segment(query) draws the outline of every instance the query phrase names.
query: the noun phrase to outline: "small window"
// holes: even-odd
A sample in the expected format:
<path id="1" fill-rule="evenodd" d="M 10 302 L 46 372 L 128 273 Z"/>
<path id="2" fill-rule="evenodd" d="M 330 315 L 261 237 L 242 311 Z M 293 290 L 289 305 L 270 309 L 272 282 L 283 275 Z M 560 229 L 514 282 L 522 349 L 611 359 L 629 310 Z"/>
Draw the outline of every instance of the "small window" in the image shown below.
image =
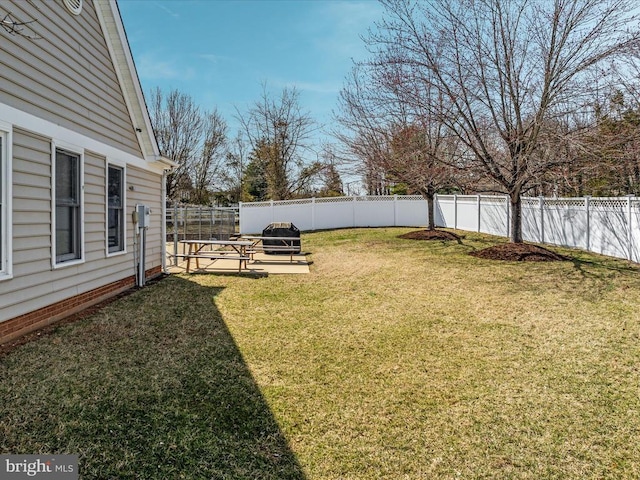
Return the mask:
<path id="1" fill-rule="evenodd" d="M 124 214 L 124 169 L 110 164 L 108 168 L 107 191 L 107 231 L 108 253 L 123 252 L 125 249 L 125 238 L 124 231 L 125 227 Z"/>
<path id="2" fill-rule="evenodd" d="M 80 155 L 56 148 L 55 155 L 55 252 L 56 263 L 63 263 L 82 259 L 82 211 L 81 178 L 82 172 Z"/>

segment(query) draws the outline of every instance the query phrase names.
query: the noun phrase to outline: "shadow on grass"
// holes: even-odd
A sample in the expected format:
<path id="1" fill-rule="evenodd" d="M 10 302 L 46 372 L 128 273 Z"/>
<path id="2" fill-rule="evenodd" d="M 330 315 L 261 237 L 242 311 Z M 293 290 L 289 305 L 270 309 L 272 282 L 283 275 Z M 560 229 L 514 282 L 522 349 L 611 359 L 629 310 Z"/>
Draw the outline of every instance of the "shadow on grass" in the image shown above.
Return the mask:
<path id="1" fill-rule="evenodd" d="M 608 281 L 613 277 L 624 277 L 635 278 L 640 272 L 640 266 L 624 260 L 611 257 L 593 257 L 596 259 L 586 259 L 582 258 L 579 252 L 569 258 L 573 265 L 574 269 L 582 278 L 587 279 L 603 281 Z"/>
<path id="2" fill-rule="evenodd" d="M 306 479 L 303 471 L 280 429 L 215 305 L 215 297 L 221 289 L 203 286 L 177 277 L 170 277 L 107 306 L 90 317 L 59 329 L 51 335 L 22 346 L 0 359 L 0 453 L 67 453 L 80 455 L 80 471 L 82 479 Z"/>

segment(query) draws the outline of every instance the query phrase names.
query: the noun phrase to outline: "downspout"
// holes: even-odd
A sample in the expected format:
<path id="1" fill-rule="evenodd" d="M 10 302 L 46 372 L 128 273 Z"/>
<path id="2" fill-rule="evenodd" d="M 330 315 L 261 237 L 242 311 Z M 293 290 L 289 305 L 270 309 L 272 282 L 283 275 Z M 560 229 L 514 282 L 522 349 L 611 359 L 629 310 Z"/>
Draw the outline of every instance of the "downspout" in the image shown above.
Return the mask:
<path id="1" fill-rule="evenodd" d="M 166 251 L 167 238 L 166 233 L 166 195 L 167 191 L 166 187 L 167 173 L 170 170 L 163 169 L 162 177 L 161 194 L 161 244 L 162 248 L 161 249 L 162 253 L 161 258 L 161 268 L 163 273 L 168 273 L 166 263 L 167 252 Z"/>

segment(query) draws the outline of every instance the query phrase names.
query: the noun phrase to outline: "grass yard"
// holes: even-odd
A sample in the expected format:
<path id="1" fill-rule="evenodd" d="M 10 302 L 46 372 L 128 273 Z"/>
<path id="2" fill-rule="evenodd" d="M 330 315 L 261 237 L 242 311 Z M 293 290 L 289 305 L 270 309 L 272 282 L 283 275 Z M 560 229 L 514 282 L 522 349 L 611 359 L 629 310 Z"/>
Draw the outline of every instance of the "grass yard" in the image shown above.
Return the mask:
<path id="1" fill-rule="evenodd" d="M 0 357 L 0 453 L 79 453 L 81 478 L 198 479 L 599 479 L 640 478 L 640 267 L 622 261 L 570 250 L 554 249 L 573 258 L 570 262 L 516 263 L 482 260 L 466 254 L 503 240 L 470 232 L 459 242 L 423 242 L 396 238 L 410 228 L 340 230 L 303 234 L 303 249 L 312 252 L 311 274 L 254 278 L 243 276 L 187 275 L 170 277 L 113 303 L 93 315 Z"/>

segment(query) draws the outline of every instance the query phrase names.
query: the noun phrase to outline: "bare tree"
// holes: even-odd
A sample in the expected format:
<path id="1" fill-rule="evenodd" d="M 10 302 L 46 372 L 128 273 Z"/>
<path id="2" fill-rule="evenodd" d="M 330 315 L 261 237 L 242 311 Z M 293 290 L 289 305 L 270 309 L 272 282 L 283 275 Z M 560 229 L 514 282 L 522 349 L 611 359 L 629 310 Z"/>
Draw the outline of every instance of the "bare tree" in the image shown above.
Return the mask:
<path id="1" fill-rule="evenodd" d="M 180 190 L 184 190 L 186 186 L 192 187 L 189 172 L 190 161 L 196 156 L 199 148 L 203 126 L 200 111 L 191 97 L 176 90 L 172 90 L 165 96 L 160 89 L 156 88 L 150 94 L 150 114 L 155 134 L 161 154 L 174 161 L 177 165 L 167 177 L 167 197 L 172 200 L 179 200 Z"/>
<path id="2" fill-rule="evenodd" d="M 301 111 L 298 90 L 285 88 L 277 99 L 269 94 L 264 84 L 262 96 L 244 115 L 238 111 L 238 118 L 250 144 L 253 160 L 261 163 L 267 184 L 268 194 L 271 199 L 280 200 L 289 198 L 305 188 L 323 168 L 318 162 L 309 162 L 306 158 L 311 151 L 312 134 L 315 130 L 315 123 L 308 113 Z"/>
<path id="3" fill-rule="evenodd" d="M 363 63 L 355 67 L 348 78 L 345 86 L 340 93 L 339 104 L 339 110 L 336 114 L 338 129 L 334 130 L 333 134 L 346 149 L 345 157 L 354 159 L 357 165 L 355 172 L 363 177 L 365 187 L 368 195 L 379 195 L 388 194 L 391 186 L 391 181 L 388 174 L 382 166 L 390 154 L 388 122 L 382 118 L 390 110 L 377 108 L 375 97 L 378 91 L 370 83 L 369 71 Z"/>
<path id="4" fill-rule="evenodd" d="M 597 195 L 616 196 L 628 194 L 638 195 L 640 191 L 640 110 L 637 103 L 628 92 L 624 93 L 620 90 L 613 93 L 606 102 L 598 106 L 596 117 L 596 126 L 590 131 L 589 139 L 597 157 L 588 168 L 589 176 L 588 181 L 592 189 L 590 193 Z"/>
<path id="5" fill-rule="evenodd" d="M 193 190 L 192 203 L 205 204 L 210 203 L 211 193 L 211 189 L 220 178 L 225 167 L 224 163 L 226 159 L 227 137 L 227 125 L 225 121 L 216 109 L 215 109 L 205 117 L 203 124 L 203 143 L 200 151 L 200 155 L 192 159 L 191 164 L 189 169 L 193 179 Z"/>
<path id="6" fill-rule="evenodd" d="M 334 145 L 326 143 L 322 147 L 321 156 L 325 166 L 321 174 L 321 183 L 320 187 L 315 193 L 321 197 L 340 196 L 344 195 L 343 182 L 338 168 L 339 166 L 339 162 L 338 155 L 336 154 Z"/>
<path id="7" fill-rule="evenodd" d="M 403 65 L 397 62 L 389 62 L 385 54 L 375 60 L 357 65 L 347 85 L 341 92 L 339 122 L 344 129 L 336 134 L 364 164 L 365 171 L 376 173 L 387 181 L 403 182 L 412 192 L 421 194 L 428 203 L 428 229 L 435 230 L 435 196 L 439 189 L 452 185 L 455 142 L 441 121 L 439 108 L 443 108 L 442 97 L 427 83 L 407 83 Z M 421 104 L 414 101 L 416 95 L 421 97 Z M 432 108 L 424 108 L 425 103 L 429 103 Z"/>
<path id="8" fill-rule="evenodd" d="M 234 202 L 242 202 L 251 200 L 246 193 L 247 184 L 246 179 L 248 164 L 248 158 L 247 145 L 240 131 L 237 135 L 230 143 L 226 155 L 226 168 L 224 174 L 224 180 L 230 192 Z"/>
<path id="9" fill-rule="evenodd" d="M 217 111 L 203 113 L 189 95 L 173 90 L 166 95 L 157 87 L 150 95 L 150 115 L 161 154 L 173 160 L 178 166 L 167 176 L 167 197 L 174 201 L 188 200 L 199 203 L 209 203 L 210 190 L 222 167 L 221 163 L 225 156 L 226 135 L 227 129 L 226 123 Z"/>
<path id="10" fill-rule="evenodd" d="M 639 35 L 630 13 L 636 2 L 627 0 L 447 0 L 381 0 L 386 8 L 386 18 L 369 37 L 370 47 L 386 55 L 387 62 L 402 64 L 411 82 L 429 84 L 436 88 L 448 106 L 447 114 L 440 118 L 473 156 L 472 161 L 510 197 L 511 214 L 510 239 L 514 242 L 522 242 L 521 197 L 537 178 L 564 160 L 556 156 L 548 157 L 540 153 L 540 139 L 545 128 L 553 124 L 554 119 L 582 108 L 593 99 L 588 75 L 603 62 L 622 54 L 638 41 Z M 417 94 L 412 101 L 419 103 L 423 100 Z M 547 136 L 560 132 L 546 131 Z M 423 106 L 430 110 L 430 102 Z"/>

